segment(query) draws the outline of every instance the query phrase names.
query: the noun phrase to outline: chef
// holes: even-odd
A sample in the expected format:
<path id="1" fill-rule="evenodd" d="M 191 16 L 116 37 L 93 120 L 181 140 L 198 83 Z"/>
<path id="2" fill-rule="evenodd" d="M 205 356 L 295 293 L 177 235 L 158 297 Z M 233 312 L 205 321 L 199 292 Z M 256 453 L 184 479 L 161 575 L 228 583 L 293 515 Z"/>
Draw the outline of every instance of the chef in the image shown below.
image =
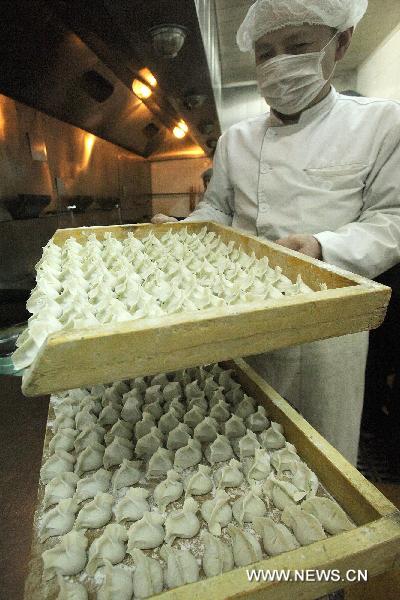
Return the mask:
<path id="1" fill-rule="evenodd" d="M 258 0 L 250 9 L 238 33 L 237 40 L 241 51 L 255 52 L 258 86 L 270 109 L 266 114 L 234 125 L 220 138 L 214 160 L 214 173 L 202 203 L 189 217 L 190 221 L 208 220 L 217 221 L 367 277 L 373 278 L 400 262 L 400 104 L 392 101 L 342 96 L 330 85 L 336 65 L 346 54 L 355 28 L 367 9 L 368 0 Z M 248 362 L 273 386 L 296 407 L 311 424 L 354 464 L 356 464 L 363 399 L 368 332 L 310 343 L 249 358 Z"/>

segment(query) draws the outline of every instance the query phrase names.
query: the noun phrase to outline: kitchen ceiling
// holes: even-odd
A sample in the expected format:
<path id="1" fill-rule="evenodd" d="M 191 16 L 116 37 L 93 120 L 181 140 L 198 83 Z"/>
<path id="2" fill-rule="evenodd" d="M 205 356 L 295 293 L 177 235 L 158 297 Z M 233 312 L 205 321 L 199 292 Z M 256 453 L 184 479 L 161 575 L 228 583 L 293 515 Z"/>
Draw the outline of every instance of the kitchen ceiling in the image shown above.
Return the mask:
<path id="1" fill-rule="evenodd" d="M 215 0 L 216 4 L 219 33 L 223 84 L 225 86 L 255 81 L 255 72 L 253 54 L 240 52 L 236 45 L 236 33 L 249 7 L 253 4 L 254 0 Z M 337 70 L 338 74 L 355 69 L 378 47 L 400 21 L 400 0 L 370 0 L 368 12 L 354 34 L 353 43 L 346 57 L 340 64 Z"/>

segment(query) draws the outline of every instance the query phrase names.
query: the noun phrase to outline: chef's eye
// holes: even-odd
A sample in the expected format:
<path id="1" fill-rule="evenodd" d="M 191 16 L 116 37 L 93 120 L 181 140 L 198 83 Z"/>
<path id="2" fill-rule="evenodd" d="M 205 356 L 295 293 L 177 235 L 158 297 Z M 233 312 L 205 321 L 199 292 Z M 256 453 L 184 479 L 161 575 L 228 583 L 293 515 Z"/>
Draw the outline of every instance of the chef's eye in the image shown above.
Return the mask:
<path id="1" fill-rule="evenodd" d="M 259 63 L 264 62 L 270 59 L 274 56 L 273 52 L 269 51 L 267 51 L 260 53 L 257 57 L 257 62 Z"/>
<path id="2" fill-rule="evenodd" d="M 308 47 L 311 44 L 307 43 L 301 43 L 294 45 L 291 49 L 291 53 L 295 54 L 299 54 L 305 52 L 305 51 Z"/>

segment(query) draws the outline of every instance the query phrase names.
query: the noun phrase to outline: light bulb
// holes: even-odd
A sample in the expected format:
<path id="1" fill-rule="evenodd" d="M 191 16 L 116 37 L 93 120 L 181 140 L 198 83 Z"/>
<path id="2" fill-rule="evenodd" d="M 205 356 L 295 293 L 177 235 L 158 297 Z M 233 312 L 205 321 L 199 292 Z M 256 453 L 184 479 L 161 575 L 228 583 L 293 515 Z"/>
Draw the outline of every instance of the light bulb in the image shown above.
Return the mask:
<path id="1" fill-rule="evenodd" d="M 144 68 L 139 71 L 139 75 L 153 88 L 155 88 L 158 84 L 157 80 L 152 73 L 148 68 Z"/>
<path id="2" fill-rule="evenodd" d="M 132 89 L 134 93 L 139 99 L 144 100 L 142 99 L 147 99 L 152 95 L 152 91 L 150 87 L 145 84 L 141 81 L 137 79 L 135 79 L 132 84 Z"/>
<path id="3" fill-rule="evenodd" d="M 175 128 L 174 126 L 173 132 L 174 136 L 179 139 L 183 139 L 186 135 L 186 133 L 180 126 L 176 126 Z"/>
<path id="4" fill-rule="evenodd" d="M 189 129 L 188 126 L 184 120 L 182 120 L 178 123 L 178 127 L 184 131 L 186 133 L 187 133 Z"/>

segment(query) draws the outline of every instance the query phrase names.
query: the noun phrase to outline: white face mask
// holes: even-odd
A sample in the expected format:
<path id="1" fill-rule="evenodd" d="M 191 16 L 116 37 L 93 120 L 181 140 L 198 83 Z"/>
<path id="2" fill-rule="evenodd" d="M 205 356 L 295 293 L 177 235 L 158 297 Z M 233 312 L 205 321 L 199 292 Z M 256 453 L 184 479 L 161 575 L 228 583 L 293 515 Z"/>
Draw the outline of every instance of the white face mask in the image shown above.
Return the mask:
<path id="1" fill-rule="evenodd" d="M 281 114 L 290 115 L 295 114 L 305 109 L 316 98 L 332 75 L 335 69 L 336 65 L 327 79 L 323 76 L 322 62 L 326 54 L 326 49 L 337 36 L 339 31 L 320 52 L 307 53 L 299 55 L 280 55 L 257 66 L 257 79 L 260 92 L 270 106 Z"/>

